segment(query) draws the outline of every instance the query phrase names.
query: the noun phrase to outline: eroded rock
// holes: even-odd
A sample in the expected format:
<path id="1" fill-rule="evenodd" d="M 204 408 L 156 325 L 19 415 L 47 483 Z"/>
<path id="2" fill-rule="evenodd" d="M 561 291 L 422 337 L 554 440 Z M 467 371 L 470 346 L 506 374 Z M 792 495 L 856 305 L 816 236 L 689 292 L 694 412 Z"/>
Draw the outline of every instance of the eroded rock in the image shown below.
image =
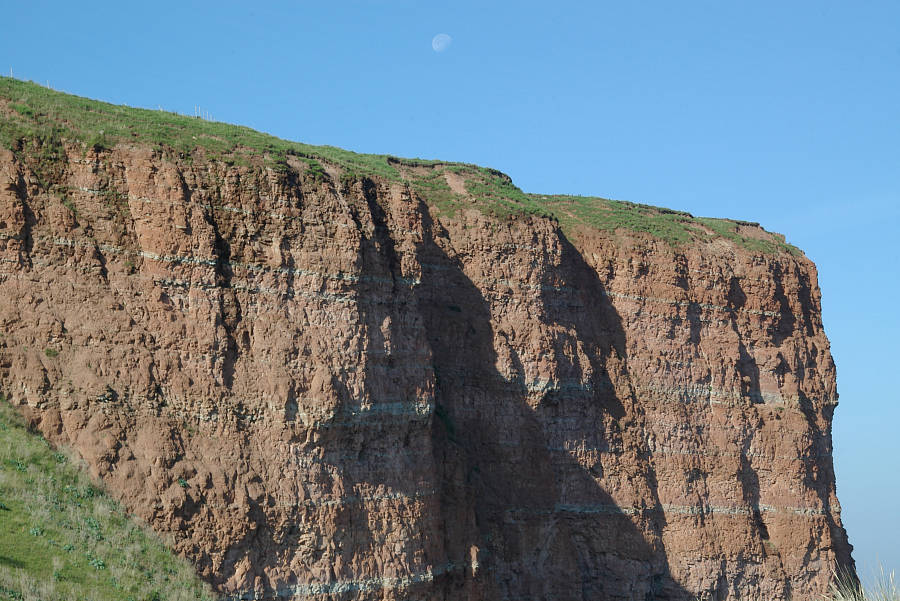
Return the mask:
<path id="1" fill-rule="evenodd" d="M 548 218 L 490 218 L 473 209 L 441 218 L 404 185 L 376 180 L 318 179 L 204 160 L 178 162 L 149 149 L 120 147 L 109 153 L 70 149 L 68 166 L 51 195 L 35 186 L 27 164 L 0 153 L 0 388 L 51 440 L 74 447 L 113 495 L 165 537 L 229 598 L 494 600 L 499 599 L 812 599 L 825 590 L 833 567 L 853 567 L 835 492 L 830 427 L 838 396 L 813 263 L 801 255 L 758 253 L 720 238 L 678 249 L 642 234 L 575 229 L 568 237 Z"/>

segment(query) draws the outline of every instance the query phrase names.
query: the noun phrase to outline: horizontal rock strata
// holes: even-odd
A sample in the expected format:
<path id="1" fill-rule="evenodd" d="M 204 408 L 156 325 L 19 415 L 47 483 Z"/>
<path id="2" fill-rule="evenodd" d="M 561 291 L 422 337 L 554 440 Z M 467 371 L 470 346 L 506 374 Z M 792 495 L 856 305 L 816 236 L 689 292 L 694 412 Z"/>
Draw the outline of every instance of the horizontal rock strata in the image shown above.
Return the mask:
<path id="1" fill-rule="evenodd" d="M 362 177 L 314 177 L 297 165 L 286 171 L 170 157 L 148 148 L 119 146 L 111 151 L 69 149 L 50 177 L 21 156 L 0 151 L 0 389 L 49 439 L 75 448 L 114 496 L 164 536 L 230 599 L 614 600 L 651 599 L 813 599 L 826 588 L 832 568 L 853 566 L 835 492 L 830 427 L 837 399 L 834 367 L 822 326 L 815 268 L 803 255 L 755 253 L 723 238 L 676 248 L 644 234 L 576 229 L 565 235 L 554 221 L 539 217 L 496 218 L 471 209 L 444 216 L 403 184 Z"/>

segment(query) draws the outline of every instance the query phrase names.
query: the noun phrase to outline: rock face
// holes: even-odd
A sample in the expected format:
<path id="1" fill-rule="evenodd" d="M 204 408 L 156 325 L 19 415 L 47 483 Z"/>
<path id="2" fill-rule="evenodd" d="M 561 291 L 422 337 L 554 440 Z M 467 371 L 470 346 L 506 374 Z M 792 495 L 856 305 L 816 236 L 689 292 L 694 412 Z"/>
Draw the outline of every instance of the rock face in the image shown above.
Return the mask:
<path id="1" fill-rule="evenodd" d="M 835 490 L 830 429 L 836 401 L 835 371 L 821 317 L 815 266 L 800 254 L 754 252 L 723 238 L 676 248 L 647 234 L 576 229 L 565 235 L 551 218 L 491 218 L 474 209 L 443 215 L 403 184 L 331 171 L 325 178 L 296 164 L 286 171 L 167 156 L 146 147 L 121 145 L 108 152 L 71 147 L 49 167 L 0 150 L 0 389 L 50 440 L 74 447 L 108 490 L 194 562 L 200 573 L 231 599 L 613 600 L 816 599 L 826 588 L 832 568 L 853 568 Z M 765 235 L 748 224 L 746 235 Z"/>

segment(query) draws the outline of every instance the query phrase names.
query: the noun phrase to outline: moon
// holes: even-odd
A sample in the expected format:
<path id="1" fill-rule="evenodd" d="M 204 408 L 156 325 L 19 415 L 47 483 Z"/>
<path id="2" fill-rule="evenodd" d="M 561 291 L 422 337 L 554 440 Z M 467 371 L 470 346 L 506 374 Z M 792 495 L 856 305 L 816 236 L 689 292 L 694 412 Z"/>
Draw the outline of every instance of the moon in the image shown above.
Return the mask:
<path id="1" fill-rule="evenodd" d="M 440 53 L 446 50 L 450 46 L 452 42 L 452 37 L 449 35 L 444 33 L 440 33 L 433 37 L 432 43 L 432 47 L 434 51 Z"/>

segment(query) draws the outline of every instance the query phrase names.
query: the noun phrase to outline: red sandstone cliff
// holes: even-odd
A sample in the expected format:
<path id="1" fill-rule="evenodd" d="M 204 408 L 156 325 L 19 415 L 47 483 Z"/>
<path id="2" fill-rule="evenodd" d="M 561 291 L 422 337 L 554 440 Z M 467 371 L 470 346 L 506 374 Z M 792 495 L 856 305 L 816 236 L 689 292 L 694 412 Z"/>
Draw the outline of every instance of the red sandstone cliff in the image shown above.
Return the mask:
<path id="1" fill-rule="evenodd" d="M 50 166 L 0 150 L 0 390 L 52 441 L 73 446 L 125 507 L 176 541 L 174 547 L 230 598 L 494 600 L 814 599 L 825 589 L 833 567 L 853 567 L 835 493 L 830 427 L 836 400 L 834 367 L 821 321 L 815 267 L 802 254 L 754 252 L 722 237 L 675 247 L 645 234 L 574 228 L 566 236 L 552 219 L 528 215 L 501 219 L 463 208 L 450 218 L 402 183 L 345 175 L 331 166 L 325 178 L 296 163 L 286 172 L 164 155 L 147 147 L 120 145 L 108 152 L 71 147 Z M 748 236 L 770 236 L 752 226 L 743 226 Z"/>

